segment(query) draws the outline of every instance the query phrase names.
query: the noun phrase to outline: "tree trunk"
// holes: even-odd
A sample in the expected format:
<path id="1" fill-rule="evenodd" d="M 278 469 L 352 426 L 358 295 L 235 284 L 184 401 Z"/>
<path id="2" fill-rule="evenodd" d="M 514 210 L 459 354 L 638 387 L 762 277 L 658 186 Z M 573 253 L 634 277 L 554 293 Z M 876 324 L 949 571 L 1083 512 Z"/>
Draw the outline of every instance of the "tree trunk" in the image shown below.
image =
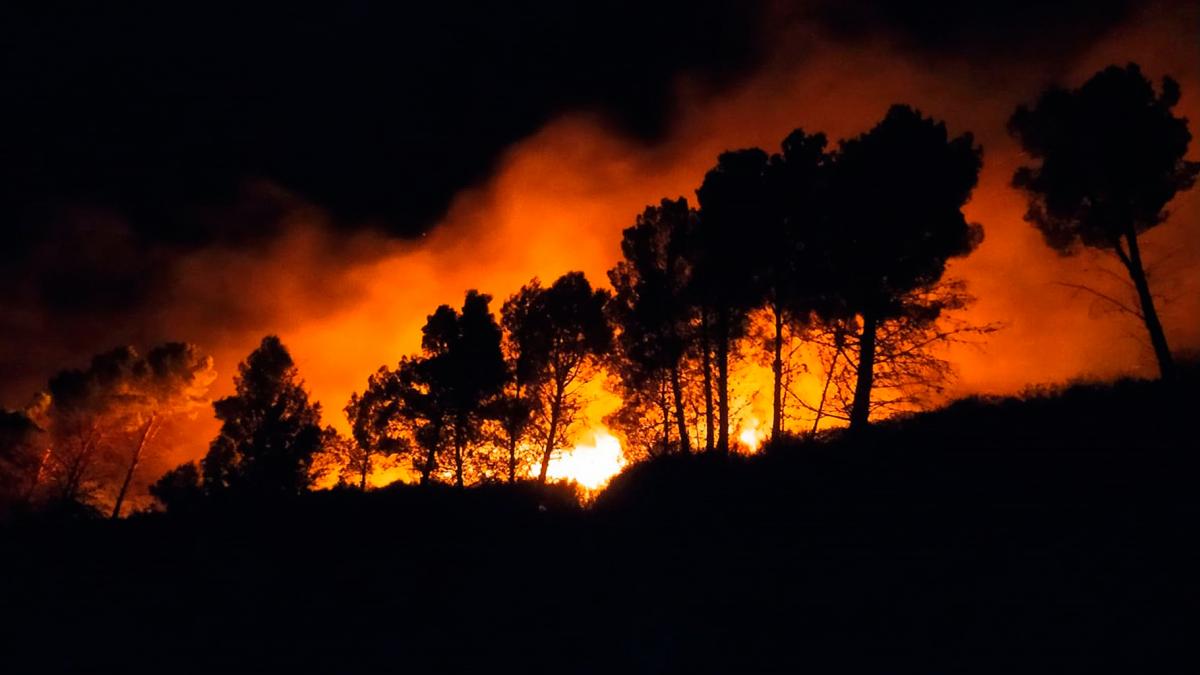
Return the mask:
<path id="1" fill-rule="evenodd" d="M 702 310 L 701 317 L 701 338 L 703 381 L 705 404 L 705 426 L 706 430 L 705 443 L 706 453 L 714 450 L 714 412 L 711 355 L 711 343 L 710 339 L 707 312 Z"/>
<path id="2" fill-rule="evenodd" d="M 508 435 L 508 466 L 509 484 L 515 483 L 516 479 L 517 457 L 516 459 L 519 430 L 518 416 L 521 409 L 521 382 L 518 376 L 515 386 L 514 407 L 509 412 L 507 429 Z"/>
<path id="3" fill-rule="evenodd" d="M 77 501 L 80 495 L 82 480 L 91 462 L 92 456 L 102 437 L 96 430 L 93 428 L 85 432 L 78 432 L 78 438 L 79 452 L 76 456 L 64 458 L 60 461 L 64 468 L 65 476 L 60 488 L 60 497 L 63 502 L 72 502 Z"/>
<path id="4" fill-rule="evenodd" d="M 660 412 L 663 418 L 662 427 L 662 452 L 664 456 L 670 453 L 670 431 L 671 423 L 670 404 L 664 382 L 659 388 L 659 400 Z"/>
<path id="5" fill-rule="evenodd" d="M 436 466 L 436 456 L 437 448 L 440 442 L 441 428 L 441 424 L 435 424 L 433 437 L 427 450 L 427 458 L 423 469 L 420 483 L 426 486 L 431 480 L 432 472 Z"/>
<path id="6" fill-rule="evenodd" d="M 716 337 L 717 347 L 718 425 L 717 451 L 721 453 L 729 453 L 729 396 L 728 375 L 729 339 L 729 321 L 728 310 L 719 312 L 718 319 L 718 333 Z"/>
<path id="7" fill-rule="evenodd" d="M 554 446 L 560 420 L 565 384 L 560 381 L 555 382 L 555 395 L 552 402 L 550 422 L 539 474 L 539 484 L 545 485 L 547 476 L 548 466 Z"/>
<path id="8" fill-rule="evenodd" d="M 26 494 L 25 503 L 32 503 L 34 497 L 38 486 L 39 485 L 47 463 L 51 456 L 52 446 L 47 445 L 41 454 L 37 467 Z"/>
<path id="9" fill-rule="evenodd" d="M 828 370 L 826 376 L 811 432 L 814 434 L 818 431 L 820 421 L 823 415 L 823 409 L 827 400 L 827 394 L 836 370 L 836 365 L 841 353 L 843 341 L 843 337 L 840 329 L 835 329 L 835 351 Z"/>
<path id="10" fill-rule="evenodd" d="M 516 434 L 510 430 L 509 436 L 508 459 L 508 481 L 510 484 L 515 483 L 516 477 L 516 464 L 517 466 L 516 455 L 517 439 Z"/>
<path id="11" fill-rule="evenodd" d="M 670 376 L 673 393 L 676 423 L 681 445 L 680 447 L 682 454 L 690 454 L 690 439 L 687 431 L 680 374 L 678 362 L 672 365 Z"/>
<path id="12" fill-rule="evenodd" d="M 134 452 L 117 495 L 110 519 L 118 519 L 131 482 L 144 450 L 152 433 L 157 417 L 153 414 L 146 424 Z"/>
<path id="13" fill-rule="evenodd" d="M 365 491 L 367 483 L 367 479 L 370 471 L 370 454 L 364 451 L 364 455 L 360 475 L 360 481 L 359 485 L 360 491 Z"/>
<path id="14" fill-rule="evenodd" d="M 462 420 L 456 421 L 454 432 L 455 437 L 454 441 L 455 445 L 455 481 L 456 487 L 462 488 L 464 486 L 463 465 L 463 456 L 464 444 L 463 440 L 465 432 L 466 423 Z"/>
<path id="15" fill-rule="evenodd" d="M 781 439 L 783 430 L 782 374 L 783 368 L 782 355 L 783 333 L 783 313 L 778 300 L 773 305 L 775 324 L 774 340 L 773 345 L 774 350 L 773 371 L 773 410 L 772 433 L 771 438 L 773 442 Z"/>
<path id="16" fill-rule="evenodd" d="M 858 430 L 864 428 L 868 423 L 870 412 L 870 400 L 873 383 L 873 370 L 876 347 L 877 320 L 872 313 L 864 313 L 862 333 L 860 339 L 860 351 L 855 392 L 850 417 L 850 430 Z"/>
<path id="17" fill-rule="evenodd" d="M 1137 291 L 1142 314 L 1160 370 L 1160 377 L 1165 380 L 1174 377 L 1174 362 L 1166 339 L 1164 330 L 1159 319 L 1149 287 L 1140 253 L 1136 232 L 1132 228 L 1125 234 L 1129 249 L 1127 256 L 1118 248 L 1118 254 L 1128 271 Z"/>

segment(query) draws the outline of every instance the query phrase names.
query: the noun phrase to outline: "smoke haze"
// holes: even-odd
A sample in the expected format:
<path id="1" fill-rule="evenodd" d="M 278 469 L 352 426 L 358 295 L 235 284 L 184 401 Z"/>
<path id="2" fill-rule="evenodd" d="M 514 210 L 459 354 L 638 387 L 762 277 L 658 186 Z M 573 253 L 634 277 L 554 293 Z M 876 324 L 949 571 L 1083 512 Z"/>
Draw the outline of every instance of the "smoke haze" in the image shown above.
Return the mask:
<path id="1" fill-rule="evenodd" d="M 219 238 L 186 248 L 171 242 L 145 242 L 125 212 L 100 207 L 56 208 L 49 235 L 24 250 L 1 304 L 0 403 L 19 407 L 58 368 L 80 365 L 93 353 L 120 343 L 193 342 L 214 355 L 220 375 L 214 394 L 229 393 L 237 364 L 268 331 L 282 336 L 329 422 L 346 427 L 340 408 L 373 370 L 419 348 L 420 326 L 439 303 L 457 305 L 470 287 L 494 295 L 492 310 L 534 275 L 548 281 L 569 270 L 583 270 L 593 283 L 607 283 L 605 273 L 618 259 L 620 235 L 646 204 L 693 193 L 720 151 L 755 145 L 772 151 L 795 126 L 841 139 L 866 131 L 897 101 L 948 123 L 951 133 L 973 132 L 984 148 L 984 169 L 966 215 L 984 226 L 986 240 L 971 257 L 953 263 L 948 274 L 965 280 L 978 300 L 965 317 L 974 322 L 1004 324 L 979 347 L 956 347 L 948 354 L 960 373 L 952 393 L 1012 393 L 1031 383 L 1155 372 L 1142 326 L 1061 283 L 1085 283 L 1124 299 L 1130 293 L 1118 276 L 1097 274 L 1097 268 L 1121 272 L 1115 262 L 1090 254 L 1060 259 L 1022 219 L 1024 200 L 1008 183 L 1023 158 L 1004 126 L 1017 103 L 1032 101 L 1047 84 L 1077 85 L 1103 66 L 1136 61 L 1153 80 L 1169 74 L 1183 86 L 1179 114 L 1200 120 L 1200 62 L 1194 45 L 1200 14 L 1191 4 L 1156 4 L 1103 23 L 1065 49 L 1026 49 L 1011 55 L 943 45 L 936 53 L 908 46 L 905 34 L 884 23 L 878 29 L 847 37 L 821 12 L 780 12 L 763 32 L 770 48 L 734 83 L 716 87 L 708 77 L 676 75 L 665 98 L 674 101 L 662 130 L 647 141 L 605 111 L 583 106 L 556 112 L 542 127 L 495 155 L 490 176 L 452 194 L 444 213 L 419 236 L 399 238 L 377 219 L 354 220 L 272 179 L 243 179 L 233 207 L 201 217 L 260 235 Z M 1192 190 L 1171 203 L 1171 219 L 1145 237 L 1145 249 L 1168 337 L 1177 352 L 1200 348 L 1200 281 L 1194 268 L 1200 244 L 1200 190 Z M 192 446 L 182 444 L 173 460 L 199 456 L 216 422 Z M 1200 143 L 1192 142 L 1190 158 L 1200 158 Z"/>

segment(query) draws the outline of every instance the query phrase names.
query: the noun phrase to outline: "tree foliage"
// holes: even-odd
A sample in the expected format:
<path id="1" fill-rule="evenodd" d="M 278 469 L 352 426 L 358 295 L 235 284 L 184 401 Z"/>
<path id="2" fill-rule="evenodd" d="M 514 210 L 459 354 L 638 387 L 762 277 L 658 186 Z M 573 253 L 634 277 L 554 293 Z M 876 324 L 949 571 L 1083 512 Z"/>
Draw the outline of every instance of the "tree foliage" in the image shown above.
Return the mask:
<path id="1" fill-rule="evenodd" d="M 780 153 L 772 155 L 766 176 L 773 211 L 771 225 L 762 236 L 762 253 L 757 274 L 766 305 L 772 313 L 773 329 L 770 343 L 773 384 L 771 438 L 781 438 L 784 431 L 785 409 L 785 328 L 805 330 L 814 312 L 825 310 L 832 295 L 827 284 L 832 277 L 825 245 L 829 236 L 827 229 L 827 186 L 831 155 L 826 151 L 827 139 L 823 133 L 808 134 L 798 127 L 783 140 Z"/>
<path id="2" fill-rule="evenodd" d="M 975 186 L 982 163 L 982 152 L 969 133 L 951 139 L 944 123 L 925 117 L 910 107 L 899 105 L 891 107 L 883 120 L 867 133 L 841 142 L 831 170 L 827 251 L 833 294 L 837 300 L 828 309 L 857 315 L 861 320 L 859 359 L 851 426 L 860 426 L 868 422 L 878 327 L 882 321 L 905 316 L 936 320 L 939 308 L 921 304 L 922 292 L 932 289 L 942 279 L 948 259 L 967 255 L 982 241 L 982 226 L 966 222 L 962 209 Z"/>
<path id="3" fill-rule="evenodd" d="M 489 308 L 491 297 L 473 290 L 467 292 L 461 312 L 443 304 L 430 314 L 422 330 L 422 353 L 402 359 L 395 370 L 383 367 L 371 376 L 363 393 L 353 395 L 345 410 L 361 455 L 357 459 L 360 486 L 365 486 L 372 456 L 407 454 L 424 483 L 433 480 L 444 463 L 440 458 L 444 453 L 451 457 L 455 485 L 464 486 L 469 468 L 466 455 L 481 441 L 483 423 L 493 411 L 492 403 L 504 387 L 509 375 L 502 350 L 500 328 Z"/>
<path id="4" fill-rule="evenodd" d="M 108 507 L 113 518 L 118 517 L 148 453 L 155 449 L 155 441 L 163 427 L 182 416 L 191 416 L 206 405 L 208 388 L 216 377 L 212 359 L 187 343 L 166 343 L 153 347 L 144 355 L 132 347 L 122 347 L 94 356 L 87 368 L 63 370 L 51 378 L 35 414 L 48 432 L 48 448 L 34 479 L 46 498 L 61 502 L 84 503 L 96 508 Z"/>
<path id="5" fill-rule="evenodd" d="M 186 462 L 168 471 L 149 487 L 150 494 L 170 512 L 175 513 L 197 509 L 202 502 L 204 495 L 200 469 L 196 462 Z"/>
<path id="6" fill-rule="evenodd" d="M 342 472 L 354 476 L 360 489 L 365 489 L 370 475 L 378 458 L 393 456 L 410 452 L 413 446 L 409 437 L 403 433 L 403 425 L 397 423 L 400 416 L 399 405 L 403 399 L 391 371 L 383 366 L 369 377 L 363 393 L 353 393 L 344 410 L 351 427 L 352 447 L 344 448 Z M 346 476 L 342 476 L 341 480 L 346 483 Z"/>
<path id="7" fill-rule="evenodd" d="M 506 302 L 502 311 L 503 321 L 518 349 L 518 371 L 528 380 L 534 406 L 533 429 L 542 445 L 539 482 L 544 483 L 552 453 L 565 444 L 581 402 L 576 386 L 595 370 L 600 358 L 608 353 L 612 346 L 612 331 L 605 314 L 609 292 L 593 289 L 582 272 L 570 272 L 560 277 L 549 287 L 542 287 L 536 278 Z"/>
<path id="8" fill-rule="evenodd" d="M 30 417 L 22 411 L 0 410 L 0 519 L 20 508 L 27 506 L 35 488 L 45 453 L 42 449 L 44 433 Z"/>
<path id="9" fill-rule="evenodd" d="M 460 314 L 445 304 L 440 306 L 428 319 L 423 329 L 422 345 L 425 357 L 421 364 L 433 404 L 444 419 L 443 425 L 451 434 L 455 472 L 455 484 L 461 487 L 464 483 L 464 454 L 480 437 L 479 431 L 488 401 L 502 390 L 507 376 L 506 366 L 501 347 L 501 330 L 489 308 L 491 297 L 473 290 L 468 292 Z"/>
<path id="10" fill-rule="evenodd" d="M 236 394 L 214 402 L 215 415 L 223 423 L 203 462 L 203 477 L 206 490 L 211 494 L 229 491 L 257 497 L 273 497 L 298 494 L 311 484 L 310 466 L 322 443 L 321 415 L 320 404 L 311 401 L 290 354 L 277 336 L 267 336 L 239 367 L 234 380 Z"/>
<path id="11" fill-rule="evenodd" d="M 729 452 L 729 361 L 737 339 L 746 332 L 748 314 L 761 300 L 763 289 L 758 263 L 762 255 L 760 236 L 775 225 L 773 203 L 766 178 L 769 156 L 759 147 L 721 153 L 715 167 L 708 172 L 697 192 L 701 213 L 694 246 L 690 247 L 693 276 L 690 293 L 704 316 L 706 332 L 713 342 L 716 364 L 717 425 L 716 450 Z"/>
<path id="12" fill-rule="evenodd" d="M 1118 257 L 1135 285 L 1144 321 L 1163 376 L 1170 375 L 1174 363 L 1151 295 L 1138 236 L 1167 220 L 1166 206 L 1177 194 L 1192 187 L 1200 170 L 1200 164 L 1184 159 L 1191 137 L 1185 118 L 1175 116 L 1172 110 L 1180 101 L 1180 87 L 1171 77 L 1164 77 L 1158 92 L 1135 63 L 1124 67 L 1110 66 L 1095 75 L 1077 89 L 1052 88 L 1044 92 L 1033 107 L 1019 106 L 1009 120 L 1009 130 L 1038 164 L 1020 167 L 1013 176 L 1013 185 L 1025 192 L 1030 203 L 1025 218 L 1041 232 L 1048 246 L 1065 256 L 1076 253 L 1082 246 L 1107 251 Z"/>
<path id="13" fill-rule="evenodd" d="M 664 414 L 664 449 L 669 448 L 669 431 L 671 422 L 675 425 L 680 450 L 685 453 L 690 452 L 690 437 L 687 429 L 681 367 L 694 331 L 691 324 L 694 313 L 687 301 L 691 273 L 686 254 L 699 220 L 697 212 L 690 208 L 686 199 L 673 200 L 664 199 L 659 206 L 647 207 L 633 226 L 624 230 L 621 245 L 623 259 L 607 274 L 615 292 L 609 311 L 618 330 L 618 358 L 612 360 L 624 385 L 625 398 L 636 398 L 634 393 L 655 383 L 669 388 L 674 419 L 668 423 L 671 413 Z"/>

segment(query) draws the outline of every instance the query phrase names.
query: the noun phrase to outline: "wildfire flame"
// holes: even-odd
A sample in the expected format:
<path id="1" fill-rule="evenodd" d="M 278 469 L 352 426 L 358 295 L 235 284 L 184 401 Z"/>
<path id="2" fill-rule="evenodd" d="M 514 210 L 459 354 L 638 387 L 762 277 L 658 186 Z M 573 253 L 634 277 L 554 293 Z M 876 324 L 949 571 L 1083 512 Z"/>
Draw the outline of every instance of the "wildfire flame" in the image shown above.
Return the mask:
<path id="1" fill-rule="evenodd" d="M 1014 393 L 1029 383 L 1115 376 L 1145 364 L 1141 342 L 1127 339 L 1125 323 L 1094 318 L 1091 305 L 1057 283 L 1102 278 L 1088 273 L 1099 259 L 1061 259 L 1022 218 L 1026 206 L 1009 183 L 1023 158 L 1002 124 L 1018 102 L 1028 102 L 1044 84 L 1045 70 L 996 71 L 998 87 L 983 90 L 957 66 L 939 71 L 883 42 L 853 48 L 823 43 L 798 64 L 784 52 L 738 88 L 713 97 L 687 87 L 668 135 L 652 146 L 630 141 L 590 114 L 576 113 L 558 117 L 505 152 L 490 178 L 456 195 L 440 222 L 420 241 L 397 241 L 369 231 L 348 238 L 316 207 L 274 185 L 254 187 L 287 214 L 279 229 L 287 234 L 261 253 L 218 244 L 187 255 L 171 273 L 169 296 L 179 301 L 148 321 L 147 333 L 179 336 L 211 347 L 222 377 L 212 396 L 231 394 L 234 367 L 268 330 L 285 339 L 314 397 L 337 411 L 372 371 L 420 348 L 421 325 L 438 302 L 457 306 L 469 287 L 494 294 L 493 310 L 534 275 L 548 283 L 568 270 L 582 270 L 596 286 L 620 256 L 620 234 L 644 207 L 663 197 L 691 196 L 721 150 L 755 145 L 773 151 L 795 126 L 825 131 L 831 139 L 851 137 L 870 128 L 893 101 L 909 102 L 948 122 L 953 132 L 974 131 L 987 150 L 983 173 L 966 211 L 968 221 L 984 223 L 988 236 L 975 254 L 951 264 L 947 273 L 965 280 L 978 300 L 963 316 L 972 323 L 1003 322 L 1006 329 L 988 338 L 986 351 L 971 345 L 950 346 L 944 355 L 959 372 L 946 395 Z M 1182 114 L 1200 119 L 1200 72 L 1189 41 L 1161 39 L 1191 21 L 1153 2 L 1154 9 L 1054 74 L 1069 83 L 1080 82 L 1106 64 L 1138 60 L 1147 73 L 1172 75 L 1183 84 Z M 550 459 L 549 475 L 601 486 L 624 465 L 620 442 L 606 431 Z M 1198 278 L 1183 255 L 1173 263 L 1179 301 L 1163 310 L 1172 342 L 1191 348 L 1200 343 L 1200 322 L 1195 321 Z M 1153 231 L 1146 242 L 1160 252 L 1196 250 L 1200 219 L 1200 188 L 1173 201 L 1171 222 Z M 746 410 L 769 422 L 769 397 L 754 399 L 743 392 L 770 392 L 770 369 L 750 360 L 731 378 L 733 410 Z M 163 461 L 168 465 L 202 456 L 216 431 L 216 420 L 200 415 L 195 432 Z M 582 429 L 604 429 L 600 421 L 621 402 L 598 385 L 587 397 L 605 403 L 578 420 Z M 791 393 L 808 402 L 819 400 L 823 385 L 819 369 L 797 374 Z M 763 424 L 742 422 L 731 439 L 745 452 L 757 451 L 765 440 Z M 342 414 L 327 414 L 324 420 L 346 434 L 350 428 Z M 413 474 L 407 468 L 370 479 L 376 485 Z M 832 426 L 837 418 L 824 416 L 820 428 Z M 1122 285 L 1100 290 L 1121 294 Z"/>
<path id="2" fill-rule="evenodd" d="M 572 450 L 566 450 L 551 458 L 547 473 L 548 478 L 555 480 L 570 480 L 589 490 L 596 490 L 607 484 L 610 479 L 625 467 L 626 461 L 619 440 L 605 429 L 594 430 L 592 443 L 577 443 Z"/>
<path id="3" fill-rule="evenodd" d="M 758 451 L 764 439 L 764 435 L 759 429 L 760 422 L 757 418 L 751 417 L 745 424 L 739 432 L 738 437 L 739 442 L 743 445 L 747 452 L 754 453 Z"/>

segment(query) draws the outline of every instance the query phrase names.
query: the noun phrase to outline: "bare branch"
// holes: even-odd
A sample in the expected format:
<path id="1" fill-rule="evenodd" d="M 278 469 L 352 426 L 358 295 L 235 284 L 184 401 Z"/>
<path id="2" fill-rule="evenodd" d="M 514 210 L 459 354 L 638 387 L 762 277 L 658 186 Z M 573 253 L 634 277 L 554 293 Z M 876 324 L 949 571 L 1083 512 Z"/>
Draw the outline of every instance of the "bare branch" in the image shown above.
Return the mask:
<path id="1" fill-rule="evenodd" d="M 1124 303 L 1110 296 L 1085 285 L 1066 282 L 1054 282 L 1055 284 L 1076 290 L 1089 293 L 1112 304 L 1119 310 L 1136 317 L 1140 320 L 1144 320 L 1142 313 L 1130 307 Z"/>

